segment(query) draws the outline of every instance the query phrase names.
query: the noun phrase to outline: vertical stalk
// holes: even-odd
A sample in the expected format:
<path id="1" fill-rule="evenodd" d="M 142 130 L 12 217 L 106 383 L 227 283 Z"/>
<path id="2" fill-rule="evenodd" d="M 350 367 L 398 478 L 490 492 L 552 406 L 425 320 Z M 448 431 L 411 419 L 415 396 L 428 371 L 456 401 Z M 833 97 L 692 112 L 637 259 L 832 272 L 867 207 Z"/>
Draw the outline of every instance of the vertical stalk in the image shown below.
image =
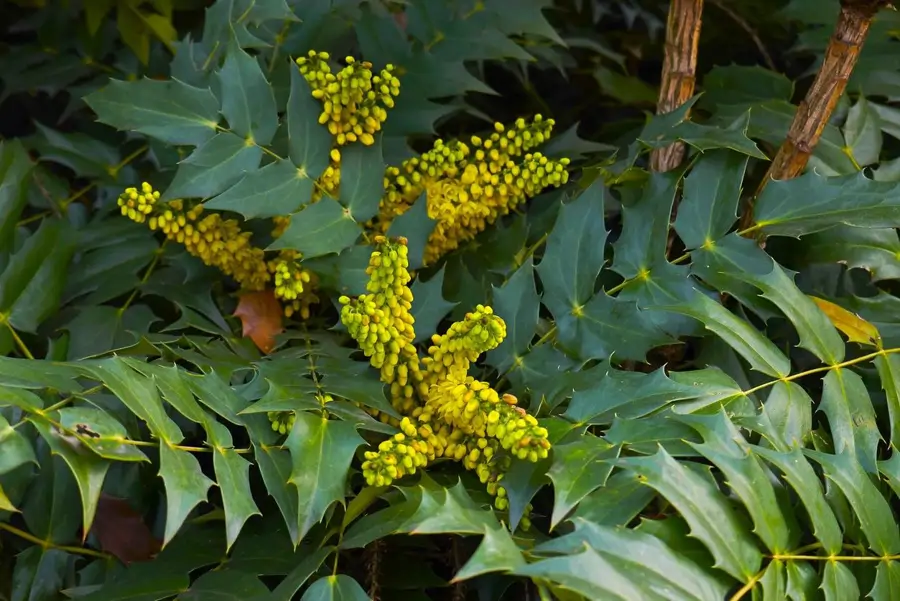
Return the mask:
<path id="1" fill-rule="evenodd" d="M 671 0 L 667 22 L 664 58 L 660 92 L 657 107 L 657 114 L 669 113 L 681 106 L 693 96 L 696 77 L 697 53 L 703 6 L 703 0 Z M 651 154 L 651 167 L 653 171 L 664 172 L 678 167 L 684 158 L 685 150 L 683 142 L 676 142 L 666 147 L 654 150 Z"/>
<path id="2" fill-rule="evenodd" d="M 833 34 L 826 49 L 824 60 L 809 90 L 798 108 L 785 140 L 779 149 L 757 191 L 757 196 L 771 179 L 781 180 L 795 177 L 802 172 L 808 160 L 845 89 L 868 33 L 873 16 L 879 9 L 888 6 L 889 0 L 841 0 L 840 14 Z"/>

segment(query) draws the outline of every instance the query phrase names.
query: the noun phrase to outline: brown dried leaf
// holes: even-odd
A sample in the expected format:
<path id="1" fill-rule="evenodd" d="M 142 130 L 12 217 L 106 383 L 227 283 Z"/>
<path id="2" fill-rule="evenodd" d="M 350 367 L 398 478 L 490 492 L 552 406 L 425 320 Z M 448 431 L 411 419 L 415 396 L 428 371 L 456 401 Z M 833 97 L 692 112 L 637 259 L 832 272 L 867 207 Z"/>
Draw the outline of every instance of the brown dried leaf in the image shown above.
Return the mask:
<path id="1" fill-rule="evenodd" d="M 102 550 L 111 554 L 127 565 L 134 562 L 151 560 L 160 550 L 162 541 L 155 538 L 145 523 L 142 516 L 133 509 L 126 500 L 114 497 L 101 492 L 95 519 L 91 531 L 97 538 Z"/>
<path id="2" fill-rule="evenodd" d="M 243 337 L 250 337 L 259 349 L 265 353 L 269 353 L 275 348 L 275 336 L 283 331 L 283 310 L 271 289 L 262 291 L 242 294 L 233 315 L 241 319 L 243 330 Z"/>

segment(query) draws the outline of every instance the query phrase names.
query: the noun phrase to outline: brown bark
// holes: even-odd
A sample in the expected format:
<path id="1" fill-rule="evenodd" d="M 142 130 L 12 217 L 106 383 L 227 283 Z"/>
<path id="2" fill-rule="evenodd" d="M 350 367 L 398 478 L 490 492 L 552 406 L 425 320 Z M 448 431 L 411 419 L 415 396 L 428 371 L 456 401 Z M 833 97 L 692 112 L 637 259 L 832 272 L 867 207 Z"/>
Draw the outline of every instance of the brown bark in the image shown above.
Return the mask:
<path id="1" fill-rule="evenodd" d="M 759 191 L 772 179 L 790 179 L 800 174 L 807 164 L 808 160 L 845 89 L 867 35 L 873 15 L 881 8 L 889 4 L 888 0 L 842 0 L 839 18 L 826 50 L 824 60 L 811 87 L 798 108 L 785 140 L 772 162 Z"/>
<path id="2" fill-rule="evenodd" d="M 669 113 L 681 106 L 692 97 L 694 92 L 698 45 L 703 5 L 703 0 L 671 0 L 667 22 L 665 49 L 661 85 L 657 109 L 657 114 Z M 684 158 L 685 150 L 683 143 L 677 142 L 666 147 L 654 150 L 651 154 L 651 168 L 658 172 L 664 172 L 678 167 Z"/>

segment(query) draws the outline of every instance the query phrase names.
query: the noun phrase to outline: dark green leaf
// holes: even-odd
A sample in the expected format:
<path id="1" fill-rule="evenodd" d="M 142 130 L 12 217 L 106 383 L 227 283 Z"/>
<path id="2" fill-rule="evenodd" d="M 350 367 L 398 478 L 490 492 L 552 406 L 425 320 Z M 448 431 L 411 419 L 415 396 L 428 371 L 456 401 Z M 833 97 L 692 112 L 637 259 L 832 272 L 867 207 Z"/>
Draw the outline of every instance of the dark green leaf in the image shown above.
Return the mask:
<path id="1" fill-rule="evenodd" d="M 361 232 L 360 226 L 353 219 L 348 210 L 342 208 L 339 203 L 329 197 L 325 197 L 292 216 L 290 224 L 282 236 L 271 245 L 268 249 L 294 249 L 300 251 L 305 259 L 340 252 L 354 244 Z"/>
<path id="2" fill-rule="evenodd" d="M 593 523 L 577 517 L 574 521 L 575 531 L 562 537 L 549 540 L 534 550 L 539 554 L 552 553 L 574 554 L 588 546 L 613 564 L 619 573 L 631 577 L 647 594 L 669 599 L 722 600 L 727 589 L 721 581 L 700 568 L 683 555 L 668 546 L 657 537 L 630 529 L 624 529 Z"/>
<path id="3" fill-rule="evenodd" d="M 535 285 L 533 263 L 530 256 L 521 267 L 499 288 L 493 287 L 493 311 L 507 323 L 507 336 L 500 346 L 487 354 L 486 362 L 503 372 L 511 368 L 528 351 L 537 329 L 540 301 Z"/>
<path id="4" fill-rule="evenodd" d="M 780 470 L 783 474 L 785 479 L 797 493 L 811 521 L 816 539 L 821 542 L 825 551 L 834 555 L 840 551 L 843 537 L 841 529 L 835 516 L 825 497 L 818 477 L 812 467 L 799 449 L 795 448 L 788 452 L 779 452 L 761 447 L 753 447 L 752 451 Z"/>
<path id="5" fill-rule="evenodd" d="M 318 122 L 319 115 L 322 111 L 321 103 L 312 97 L 309 85 L 297 69 L 291 66 L 291 86 L 287 109 L 287 126 L 289 139 L 290 159 L 297 167 L 303 169 L 311 179 L 319 177 L 328 165 L 333 139 L 327 128 Z"/>
<path id="6" fill-rule="evenodd" d="M 0 447 L 3 451 L 0 455 L 0 475 L 7 473 L 23 464 L 31 462 L 37 464 L 37 460 L 30 442 L 17 430 L 12 428 L 6 418 L 0 413 Z"/>
<path id="7" fill-rule="evenodd" d="M 699 102 L 705 106 L 713 107 L 724 104 L 743 104 L 757 101 L 778 100 L 789 102 L 793 95 L 793 82 L 783 74 L 758 66 L 716 65 L 703 78 L 704 95 Z"/>
<path id="8" fill-rule="evenodd" d="M 163 545 L 167 545 L 178 532 L 193 509 L 200 503 L 206 501 L 208 492 L 214 482 L 204 475 L 197 458 L 188 452 L 162 444 L 159 451 L 160 455 L 159 476 L 163 479 L 166 493 L 166 521 Z"/>
<path id="9" fill-rule="evenodd" d="M 190 589 L 179 595 L 179 599 L 186 601 L 247 601 L 269 595 L 269 590 L 255 575 L 231 569 L 226 569 L 207 572 L 191 584 Z"/>
<path id="10" fill-rule="evenodd" d="M 290 215 L 306 205 L 310 200 L 313 187 L 313 183 L 304 170 L 296 167 L 288 161 L 278 160 L 246 175 L 236 184 L 221 194 L 204 203 L 210 209 L 235 211 L 243 215 L 245 219 L 264 218 Z"/>
<path id="11" fill-rule="evenodd" d="M 763 412 L 779 437 L 781 444 L 776 441 L 770 441 L 777 450 L 784 450 L 791 448 L 801 448 L 808 439 L 812 430 L 812 411 L 813 401 L 802 387 L 793 382 L 782 381 L 775 384 L 765 402 Z"/>
<path id="12" fill-rule="evenodd" d="M 437 223 L 428 216 L 427 196 L 424 192 L 410 208 L 392 221 L 386 234 L 391 237 L 397 237 L 402 236 L 406 238 L 409 251 L 409 269 L 420 269 L 423 265 L 424 253 L 427 242 Z"/>
<path id="13" fill-rule="evenodd" d="M 860 95 L 848 114 L 844 129 L 848 153 L 861 168 L 877 162 L 881 152 L 882 142 L 882 135 L 878 113 L 871 108 L 864 95 Z"/>
<path id="14" fill-rule="evenodd" d="M 800 336 L 800 346 L 815 354 L 822 361 L 833 365 L 843 360 L 846 346 L 834 326 L 810 298 L 800 291 L 789 274 L 777 263 L 770 259 L 759 263 L 747 261 L 742 257 L 734 257 L 741 261 L 732 275 L 740 280 L 753 285 L 763 292 L 762 297 L 770 301 L 779 308 L 792 323 Z"/>
<path id="15" fill-rule="evenodd" d="M 691 527 L 692 535 L 704 543 L 716 559 L 716 565 L 739 580 L 747 580 L 759 571 L 762 555 L 756 546 L 749 528 L 743 523 L 726 498 L 711 482 L 672 458 L 665 450 L 661 449 L 651 457 L 620 459 L 619 464 L 644 478 L 645 483 L 665 497 L 681 514 Z"/>
<path id="16" fill-rule="evenodd" d="M 222 100 L 222 113 L 225 117 L 231 130 L 240 136 L 261 145 L 268 145 L 276 133 L 278 122 L 274 95 L 271 87 L 262 71 L 258 61 L 249 55 L 234 43 L 229 46 L 224 64 L 218 74 Z"/>
<path id="17" fill-rule="evenodd" d="M 900 222 L 900 183 L 872 181 L 860 172 L 852 175 L 829 177 L 823 177 L 814 173 L 809 173 L 794 179 L 770 182 L 756 200 L 754 215 L 756 223 L 765 234 L 796 237 L 816 232 L 841 224 L 859 227 L 896 227 Z"/>
<path id="18" fill-rule="evenodd" d="M 768 474 L 756 457 L 748 453 L 748 445 L 739 431 L 728 418 L 723 410 L 713 415 L 690 415 L 677 418 L 696 430 L 703 438 L 703 444 L 688 443 L 722 471 L 729 487 L 743 503 L 754 523 L 754 531 L 773 553 L 779 554 L 789 552 L 790 540 L 787 523 L 780 507 Z"/>
<path id="19" fill-rule="evenodd" d="M 653 307 L 653 309 L 671 311 L 690 316 L 703 323 L 706 329 L 716 334 L 738 353 L 747 360 L 751 368 L 768 375 L 779 378 L 789 375 L 791 368 L 790 361 L 775 344 L 765 337 L 744 319 L 738 317 L 702 292 L 696 291 L 690 303 Z"/>
<path id="20" fill-rule="evenodd" d="M 416 492 L 421 494 L 421 500 L 414 514 L 397 529 L 397 533 L 424 534 L 439 534 L 446 533 L 465 534 L 482 534 L 485 528 L 495 528 L 499 525 L 493 512 L 475 503 L 468 494 L 461 480 L 451 487 L 434 487 L 433 481 L 426 486 L 419 485 Z"/>
<path id="21" fill-rule="evenodd" d="M 525 565 L 525 559 L 506 528 L 485 528 L 485 535 L 476 550 L 453 578 L 453 582 L 457 582 L 494 572 L 511 572 Z"/>
<path id="22" fill-rule="evenodd" d="M 249 477 L 250 462 L 243 458 L 233 449 L 216 449 L 213 459 L 216 476 L 222 495 L 225 517 L 228 549 L 233 545 L 245 523 L 252 515 L 262 515 L 253 499 Z"/>
<path id="23" fill-rule="evenodd" d="M 861 268 L 870 272 L 873 282 L 888 279 L 900 279 L 900 239 L 895 228 L 875 228 L 838 225 L 823 232 L 804 236 L 801 243 L 806 251 L 802 257 L 803 263 L 840 263 L 850 268 Z"/>
<path id="24" fill-rule="evenodd" d="M 900 532 L 889 505 L 856 458 L 850 454 L 833 455 L 810 450 L 803 451 L 822 467 L 825 477 L 836 484 L 846 498 L 859 520 L 860 526 L 868 542 L 870 548 L 881 555 L 896 554 L 900 548 Z"/>
<path id="25" fill-rule="evenodd" d="M 728 150 L 716 150 L 703 154 L 685 180 L 683 197 L 674 224 L 675 229 L 688 249 L 698 248 L 710 241 L 715 241 L 725 236 L 734 224 L 748 157 Z"/>
<path id="26" fill-rule="evenodd" d="M 604 291 L 600 291 L 575 313 L 569 312 L 563 315 L 557 315 L 558 339 L 562 345 L 573 350 L 580 359 L 606 359 L 615 354 L 618 359 L 629 359 L 641 362 L 645 361 L 647 352 L 652 348 L 672 342 L 671 338 L 660 330 L 651 322 L 645 313 L 638 308 L 635 302 L 609 296 Z"/>
<path id="27" fill-rule="evenodd" d="M 112 460 L 125 461 L 150 461 L 138 447 L 122 443 L 121 440 L 128 438 L 126 429 L 121 423 L 108 413 L 100 409 L 89 407 L 67 407 L 59 410 L 59 423 L 69 430 L 74 432 L 80 442 L 101 457 Z"/>
<path id="28" fill-rule="evenodd" d="M 542 262 L 536 267 L 544 287 L 543 302 L 558 320 L 571 315 L 573 310 L 583 306 L 592 297 L 596 279 L 604 263 L 604 249 L 607 232 L 604 222 L 604 197 L 606 192 L 599 180 L 577 198 L 562 207 L 553 229 L 549 236 Z"/>
<path id="29" fill-rule="evenodd" d="M 430 339 L 433 334 L 437 333 L 438 326 L 443 319 L 458 303 L 450 302 L 443 298 L 443 286 L 446 267 L 444 266 L 426 282 L 418 278 L 411 287 L 413 298 L 411 313 L 415 320 L 416 343 Z"/>
<path id="30" fill-rule="evenodd" d="M 583 499 L 572 514 L 572 519 L 583 519 L 591 523 L 620 527 L 625 527 L 640 513 L 641 513 L 656 496 L 654 490 L 647 486 L 631 472 L 620 470 L 613 474 L 607 481 L 605 486 L 593 492 Z"/>
<path id="31" fill-rule="evenodd" d="M 605 484 L 614 466 L 614 461 L 618 456 L 621 447 L 614 446 L 595 436 L 585 435 L 580 439 L 567 444 L 554 446 L 553 463 L 547 473 L 554 486 L 554 498 L 553 513 L 551 517 L 551 528 L 555 528 L 585 496 Z"/>
<path id="32" fill-rule="evenodd" d="M 343 573 L 322 578 L 313 583 L 301 597 L 301 601 L 369 601 L 369 598 L 357 581 Z"/>
<path id="33" fill-rule="evenodd" d="M 565 589 L 579 594 L 586 598 L 598 601 L 634 599 L 643 599 L 648 598 L 646 590 L 642 588 L 643 580 L 631 578 L 604 557 L 589 547 L 576 554 L 545 559 L 519 568 L 515 571 L 516 575 L 551 581 Z"/>
<path id="34" fill-rule="evenodd" d="M 361 143 L 346 145 L 341 152 L 340 177 L 340 201 L 350 212 L 353 219 L 362 224 L 378 214 L 379 205 L 384 192 L 384 174 L 385 168 L 381 147 L 381 135 L 374 144 L 367 146 Z"/>
<path id="35" fill-rule="evenodd" d="M 17 223 L 27 201 L 27 178 L 31 174 L 32 164 L 20 141 L 14 139 L 0 142 L 0 253 L 10 248 Z"/>
<path id="36" fill-rule="evenodd" d="M 402 418 L 391 405 L 385 395 L 383 382 L 377 377 L 373 371 L 367 371 L 358 376 L 348 378 L 346 373 L 336 371 L 329 375 L 329 371 L 323 370 L 326 376 L 320 383 L 321 389 L 328 393 L 340 396 L 360 405 L 374 409 L 398 419 Z"/>
<path id="37" fill-rule="evenodd" d="M 31 235 L 12 257 L 0 275 L 0 314 L 8 314 L 12 312 L 28 288 L 41 271 L 49 250 L 61 242 L 62 234 L 62 223 L 53 219 L 44 219 L 35 233 Z M 36 302 L 33 289 L 26 299 L 22 299 L 23 302 Z"/>
<path id="38" fill-rule="evenodd" d="M 874 599 L 892 599 L 900 594 L 900 562 L 892 560 L 888 561 L 879 561 L 876 570 L 876 577 L 874 585 L 868 596 Z"/>
<path id="39" fill-rule="evenodd" d="M 141 562 L 133 565 L 118 578 L 107 584 L 95 592 L 79 597 L 80 601 L 159 601 L 181 593 L 188 589 L 190 580 L 186 570 L 162 570 L 152 562 Z"/>
<path id="40" fill-rule="evenodd" d="M 868 473 L 877 473 L 876 458 L 877 448 L 881 438 L 876 421 L 875 412 L 864 383 L 860 376 L 848 369 L 838 369 L 829 370 L 825 377 L 821 403 L 818 408 L 827 416 L 834 447 L 835 453 L 853 455 Z"/>
<path id="41" fill-rule="evenodd" d="M 717 149 L 730 149 L 748 156 L 764 160 L 768 158 L 747 135 L 750 118 L 750 112 L 746 111 L 725 127 L 697 123 L 690 121 L 683 121 L 671 129 L 668 134 L 654 142 L 647 141 L 640 137 L 641 141 L 652 147 L 661 147 L 680 140 L 702 152 Z"/>
<path id="42" fill-rule="evenodd" d="M 208 198 L 224 191 L 246 174 L 257 169 L 262 153 L 258 146 L 250 145 L 238 136 L 228 131 L 217 134 L 197 148 L 189 157 L 180 163 L 174 179 L 164 195 L 164 199 L 187 198 Z"/>
<path id="43" fill-rule="evenodd" d="M 677 172 L 653 173 L 639 198 L 623 199 L 623 227 L 621 235 L 614 245 L 615 256 L 611 268 L 625 278 L 633 278 L 651 271 L 654 266 L 665 259 L 667 233 L 669 226 L 669 219 L 677 185 L 682 173 Z"/>
<path id="44" fill-rule="evenodd" d="M 35 545 L 28 548 L 16 556 L 15 565 L 12 575 L 12 601 L 49 601 L 58 598 L 58 593 L 64 586 L 71 556 L 67 553 L 57 549 L 40 547 Z"/>
<path id="45" fill-rule="evenodd" d="M 856 599 L 860 598 L 860 591 L 855 577 L 852 571 L 843 563 L 836 561 L 826 562 L 821 587 L 825 596 L 826 601 L 840 601 L 846 599 Z"/>
<path id="46" fill-rule="evenodd" d="M 325 547 L 314 552 L 308 555 L 300 562 L 296 566 L 276 588 L 272 592 L 270 599 L 273 601 L 291 601 L 296 593 L 317 570 L 334 549 L 331 547 Z"/>
<path id="47" fill-rule="evenodd" d="M 79 448 L 77 442 L 62 438 L 47 422 L 35 418 L 32 423 L 49 446 L 53 454 L 58 455 L 63 459 L 71 471 L 76 480 L 81 499 L 82 511 L 82 525 L 85 532 L 89 531 L 95 515 L 100 494 L 110 463 L 87 450 Z"/>
<path id="48" fill-rule="evenodd" d="M 134 81 L 110 80 L 108 85 L 84 97 L 84 101 L 97 115 L 99 121 L 121 130 L 136 131 L 169 144 L 197 146 L 204 143 L 215 134 L 219 118 L 219 102 L 210 90 L 190 86 L 176 79 L 162 80 L 145 78 Z"/>
<path id="49" fill-rule="evenodd" d="M 333 502 L 344 500 L 347 473 L 357 447 L 365 442 L 357 433 L 355 425 L 340 421 L 330 420 L 320 415 L 298 412 L 291 431 L 285 444 L 290 451 L 293 465 L 289 481 L 296 486 L 300 497 L 298 512 L 299 533 L 300 539 L 321 519 Z"/>

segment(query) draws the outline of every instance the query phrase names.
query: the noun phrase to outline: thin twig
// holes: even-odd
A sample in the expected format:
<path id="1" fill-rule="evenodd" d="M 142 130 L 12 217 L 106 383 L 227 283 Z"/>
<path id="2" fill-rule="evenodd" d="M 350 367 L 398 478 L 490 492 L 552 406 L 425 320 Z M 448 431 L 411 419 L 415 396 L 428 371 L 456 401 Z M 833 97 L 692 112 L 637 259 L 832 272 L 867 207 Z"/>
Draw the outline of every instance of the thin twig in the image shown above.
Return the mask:
<path id="1" fill-rule="evenodd" d="M 834 31 L 826 49 L 824 60 L 809 90 L 797 110 L 786 137 L 759 186 L 754 197 L 758 197 L 770 180 L 788 180 L 801 174 L 844 92 L 867 36 L 873 16 L 880 9 L 889 5 L 889 0 L 841 0 L 840 13 Z M 752 223 L 754 199 L 750 199 L 746 208 L 742 213 L 740 225 L 744 227 Z"/>
<path id="2" fill-rule="evenodd" d="M 736 12 L 722 0 L 709 0 L 709 2 L 730 17 L 733 21 L 747 33 L 756 46 L 766 65 L 771 70 L 776 71 L 778 70 L 770 54 L 766 48 L 758 34 L 742 16 Z"/>
<path id="3" fill-rule="evenodd" d="M 703 0 L 671 0 L 668 14 L 664 57 L 660 91 L 657 107 L 657 114 L 669 113 L 681 106 L 691 98 L 694 92 L 697 55 L 703 5 Z M 655 149 L 651 154 L 651 167 L 654 171 L 661 172 L 672 170 L 681 164 L 686 150 L 683 143 L 677 142 L 663 148 Z"/>

